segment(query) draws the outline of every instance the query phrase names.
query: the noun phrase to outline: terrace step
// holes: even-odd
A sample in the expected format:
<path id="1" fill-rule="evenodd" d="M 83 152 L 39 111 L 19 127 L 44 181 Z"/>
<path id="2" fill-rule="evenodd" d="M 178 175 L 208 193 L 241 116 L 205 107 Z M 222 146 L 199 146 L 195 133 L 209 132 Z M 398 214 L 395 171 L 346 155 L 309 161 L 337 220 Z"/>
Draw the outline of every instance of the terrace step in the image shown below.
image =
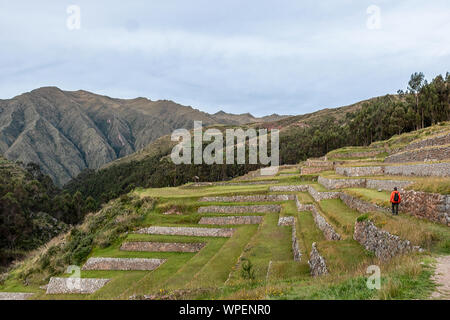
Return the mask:
<path id="1" fill-rule="evenodd" d="M 30 297 L 34 295 L 33 293 L 28 293 L 10 292 L 0 292 L 0 300 L 26 300 L 30 298 Z"/>
<path id="2" fill-rule="evenodd" d="M 301 257 L 302 255 L 300 251 L 298 242 L 296 224 L 297 226 L 297 220 L 294 216 L 291 216 L 287 217 L 279 217 L 278 224 L 278 226 L 291 226 L 292 228 L 292 238 L 291 236 L 292 242 L 292 248 L 293 252 L 294 260 L 299 262 L 301 261 Z"/>
<path id="3" fill-rule="evenodd" d="M 281 210 L 281 205 L 260 205 L 238 206 L 206 206 L 198 208 L 198 213 L 279 213 Z"/>
<path id="4" fill-rule="evenodd" d="M 153 270 L 157 268 L 167 260 L 165 259 L 158 259 L 136 258 L 101 258 L 89 258 L 87 262 L 83 266 L 82 270 L 124 270 L 128 271 L 133 270 L 144 270 L 149 271 Z"/>
<path id="5" fill-rule="evenodd" d="M 49 282 L 47 289 L 46 294 L 91 294 L 95 292 L 101 288 L 108 283 L 110 279 L 83 278 L 64 278 L 52 277 Z"/>
<path id="6" fill-rule="evenodd" d="M 415 161 L 437 161 L 450 159 L 450 144 L 442 145 L 420 148 L 412 150 L 409 150 L 393 154 L 387 157 L 385 160 L 386 163 L 417 162 Z"/>
<path id="7" fill-rule="evenodd" d="M 127 251 L 133 251 L 156 252 L 198 252 L 207 244 L 203 243 L 186 243 L 164 242 L 154 242 L 138 241 L 133 242 L 125 242 L 121 245 L 120 250 Z"/>
<path id="8" fill-rule="evenodd" d="M 354 188 L 359 188 L 378 189 L 391 191 L 395 187 L 402 189 L 407 187 L 413 183 L 412 181 L 399 180 L 365 179 L 366 178 L 354 179 L 336 179 L 328 178 L 320 176 L 318 179 L 318 183 L 319 183 L 326 188 L 331 190 L 335 189 Z"/>
<path id="9" fill-rule="evenodd" d="M 311 271 L 311 275 L 314 277 L 320 276 L 328 274 L 328 268 L 327 270 L 326 260 L 320 254 L 317 248 L 317 246 L 315 242 L 312 245 L 312 249 L 310 253 L 310 258 L 308 262 Z"/>
<path id="10" fill-rule="evenodd" d="M 173 227 L 155 226 L 151 226 L 153 227 L 142 228 L 135 233 L 142 234 L 165 235 L 193 236 L 206 237 L 230 237 L 234 234 L 234 229 L 226 228 L 212 228 L 190 227 Z"/>
<path id="11" fill-rule="evenodd" d="M 201 202 L 268 202 L 275 201 L 273 202 L 283 201 L 294 200 L 294 195 L 243 195 L 237 196 L 227 196 L 219 197 L 221 196 L 213 197 L 204 197 L 199 200 Z"/>
<path id="12" fill-rule="evenodd" d="M 341 236 L 336 232 L 332 225 L 327 222 L 325 218 L 321 215 L 319 210 L 315 204 L 309 205 L 304 205 L 302 204 L 298 201 L 296 201 L 297 207 L 298 212 L 305 211 L 309 211 L 313 214 L 314 221 L 318 229 L 319 229 L 323 232 L 325 239 L 330 240 L 340 240 Z"/>
<path id="13" fill-rule="evenodd" d="M 340 175 L 351 177 L 382 175 L 405 176 L 427 176 L 446 177 L 450 176 L 450 163 L 432 163 L 428 164 L 427 163 L 421 164 L 383 166 L 345 167 L 336 167 L 335 172 Z"/>
<path id="14" fill-rule="evenodd" d="M 225 217 L 202 217 L 199 222 L 199 224 L 212 225 L 232 225 L 255 224 L 259 224 L 263 221 L 263 216 L 229 216 Z"/>

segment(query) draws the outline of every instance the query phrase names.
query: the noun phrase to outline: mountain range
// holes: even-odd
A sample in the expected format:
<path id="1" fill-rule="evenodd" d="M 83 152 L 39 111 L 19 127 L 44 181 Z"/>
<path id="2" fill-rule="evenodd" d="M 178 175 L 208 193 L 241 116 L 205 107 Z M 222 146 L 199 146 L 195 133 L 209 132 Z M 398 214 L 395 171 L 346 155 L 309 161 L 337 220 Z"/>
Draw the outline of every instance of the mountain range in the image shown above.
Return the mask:
<path id="1" fill-rule="evenodd" d="M 6 100 L 0 100 L 0 154 L 11 161 L 20 161 L 26 164 L 32 162 L 40 165 L 42 172 L 49 175 L 57 185 L 62 186 L 86 168 L 97 169 L 110 162 L 136 152 L 162 136 L 166 135 L 179 128 L 191 129 L 194 120 L 202 121 L 204 126 L 217 124 L 234 125 L 256 122 L 277 121 L 288 117 L 275 114 L 260 118 L 255 117 L 248 113 L 237 115 L 221 111 L 211 114 L 167 100 L 154 101 L 141 97 L 133 99 L 116 99 L 81 90 L 77 91 L 64 91 L 55 87 L 43 87 Z"/>

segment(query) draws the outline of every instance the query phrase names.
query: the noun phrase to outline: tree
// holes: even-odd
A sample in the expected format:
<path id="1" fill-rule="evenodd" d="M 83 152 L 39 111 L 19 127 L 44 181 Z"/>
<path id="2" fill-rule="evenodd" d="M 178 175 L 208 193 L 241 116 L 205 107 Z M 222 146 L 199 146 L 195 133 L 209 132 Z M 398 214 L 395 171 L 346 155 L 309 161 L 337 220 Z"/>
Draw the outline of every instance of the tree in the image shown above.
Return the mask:
<path id="1" fill-rule="evenodd" d="M 414 95 L 415 99 L 416 110 L 419 114 L 419 94 L 424 84 L 424 74 L 421 72 L 417 73 L 416 71 L 413 75 L 412 73 L 410 80 L 408 84 L 408 89 L 410 93 Z M 423 109 L 422 112 L 422 129 L 424 126 Z"/>

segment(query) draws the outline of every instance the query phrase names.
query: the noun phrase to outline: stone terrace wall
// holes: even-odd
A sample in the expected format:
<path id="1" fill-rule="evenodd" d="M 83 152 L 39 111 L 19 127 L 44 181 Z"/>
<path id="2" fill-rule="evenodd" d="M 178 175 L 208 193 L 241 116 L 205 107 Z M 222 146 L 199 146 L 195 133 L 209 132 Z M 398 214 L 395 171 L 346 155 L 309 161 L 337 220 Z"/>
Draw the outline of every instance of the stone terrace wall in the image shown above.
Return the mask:
<path id="1" fill-rule="evenodd" d="M 366 186 L 364 187 L 371 189 L 379 189 L 388 191 L 392 191 L 394 187 L 396 187 L 400 189 L 406 188 L 408 186 L 412 184 L 412 182 L 403 180 L 382 180 L 370 179 L 366 179 Z"/>
<path id="2" fill-rule="evenodd" d="M 262 222 L 263 218 L 262 216 L 230 216 L 228 217 L 202 217 L 199 222 L 199 224 L 214 225 L 233 225 L 254 224 L 259 224 Z"/>
<path id="3" fill-rule="evenodd" d="M 428 220 L 450 226 L 450 196 L 432 193 L 421 192 L 412 190 L 401 190 L 402 201 L 399 207 L 400 212 L 412 215 L 416 217 Z M 360 212 L 363 213 L 378 211 L 382 211 L 387 213 L 391 212 L 390 208 L 379 206 L 357 198 L 345 193 L 341 193 L 340 198 L 347 206 Z"/>
<path id="4" fill-rule="evenodd" d="M 450 146 L 446 145 L 447 146 L 425 148 L 421 149 L 417 149 L 394 154 L 389 156 L 385 160 L 385 162 L 390 163 L 413 162 L 420 161 L 433 160 L 444 160 L 449 159 L 450 151 Z"/>
<path id="5" fill-rule="evenodd" d="M 157 259 L 135 258 L 89 258 L 81 270 L 150 270 L 154 270 L 166 261 L 166 259 Z"/>
<path id="6" fill-rule="evenodd" d="M 34 293 L 28 293 L 10 292 L 0 292 L 0 301 L 5 300 L 26 300 L 30 298 L 30 297 L 34 295 Z"/>
<path id="7" fill-rule="evenodd" d="M 46 294 L 91 294 L 95 292 L 101 288 L 111 280 L 109 279 L 81 278 L 62 278 L 52 277 L 49 282 L 47 289 Z"/>
<path id="8" fill-rule="evenodd" d="M 312 249 L 310 253 L 310 258 L 308 262 L 312 276 L 315 277 L 327 274 L 328 272 L 325 259 L 321 256 L 317 249 L 317 247 L 315 241 L 312 245 Z"/>
<path id="9" fill-rule="evenodd" d="M 360 179 L 332 179 L 321 177 L 319 177 L 318 182 L 328 189 L 354 188 L 366 188 L 388 190 L 393 190 L 393 187 L 404 188 L 413 182 L 402 180 L 394 180 Z"/>
<path id="10" fill-rule="evenodd" d="M 282 201 L 295 200 L 294 195 L 249 195 L 247 196 L 227 196 L 219 197 L 221 196 L 215 197 L 203 197 L 198 201 L 205 202 L 265 202 L 278 201 Z"/>
<path id="11" fill-rule="evenodd" d="M 171 242 L 167 243 L 157 242 L 153 242 L 138 241 L 134 242 L 124 242 L 120 248 L 120 250 L 127 251 L 133 251 L 156 252 L 197 252 L 201 250 L 205 245 L 205 243 L 175 243 Z"/>
<path id="12" fill-rule="evenodd" d="M 279 217 L 278 224 L 278 226 L 291 226 L 293 225 L 295 220 L 293 216 L 288 216 L 284 217 Z"/>
<path id="13" fill-rule="evenodd" d="M 356 221 L 353 238 L 368 250 L 374 252 L 379 259 L 386 261 L 397 255 L 406 253 L 415 250 L 419 250 L 421 248 L 411 245 L 410 241 L 401 239 L 397 236 L 393 235 L 386 231 L 378 229 L 370 220 L 360 222 Z"/>
<path id="14" fill-rule="evenodd" d="M 347 176 L 352 177 L 365 176 L 380 175 L 384 174 L 383 167 L 379 166 L 368 166 L 366 167 L 336 167 L 335 172 L 338 174 Z"/>
<path id="15" fill-rule="evenodd" d="M 318 183 L 322 184 L 325 188 L 330 189 L 350 188 L 365 187 L 366 182 L 365 179 L 331 179 L 323 177 L 319 177 L 318 179 Z"/>
<path id="16" fill-rule="evenodd" d="M 260 180 L 260 181 L 240 182 L 200 182 L 194 183 L 185 187 L 197 187 L 216 186 L 237 186 L 254 185 L 271 184 L 278 183 L 278 181 L 276 180 Z"/>
<path id="17" fill-rule="evenodd" d="M 301 171 L 300 171 L 302 175 L 313 174 L 333 169 L 333 167 L 301 167 Z"/>
<path id="18" fill-rule="evenodd" d="M 309 194 L 314 198 L 314 200 L 318 202 L 318 201 L 330 199 L 334 199 L 339 197 L 339 193 L 337 192 L 319 192 L 315 190 L 312 186 L 309 186 L 308 189 Z"/>
<path id="19" fill-rule="evenodd" d="M 316 226 L 323 232 L 324 236 L 327 240 L 339 240 L 342 238 L 341 237 L 334 229 L 325 219 L 320 213 L 316 206 L 314 205 L 304 205 L 299 203 L 301 202 L 297 202 L 297 207 L 298 211 L 309 211 L 312 213 Z"/>
<path id="20" fill-rule="evenodd" d="M 188 227 L 171 227 L 151 226 L 153 227 L 144 228 L 137 231 L 138 234 L 146 234 L 169 235 L 191 236 L 208 237 L 230 237 L 234 234 L 234 229 L 226 228 L 210 228 Z"/>
<path id="21" fill-rule="evenodd" d="M 404 150 L 410 150 L 433 146 L 450 144 L 450 133 L 445 134 L 434 137 L 411 143 L 404 148 Z"/>
<path id="22" fill-rule="evenodd" d="M 287 185 L 285 186 L 272 186 L 268 189 L 272 192 L 304 192 L 308 191 L 308 185 Z"/>
<path id="23" fill-rule="evenodd" d="M 287 216 L 289 217 L 280 217 L 278 222 L 278 226 L 292 226 L 292 237 L 291 235 L 292 242 L 292 246 L 294 258 L 294 261 L 301 261 L 301 257 L 302 255 L 299 248 L 296 229 L 297 221 L 296 217 L 291 216 Z"/>
<path id="24" fill-rule="evenodd" d="M 298 243 L 296 227 L 297 223 L 297 219 L 295 217 L 292 226 L 292 237 L 291 235 L 292 241 L 292 246 L 294 258 L 294 261 L 296 261 L 300 262 L 302 254 L 301 254 Z"/>
<path id="25" fill-rule="evenodd" d="M 345 193 L 341 193 L 340 195 L 340 199 L 349 207 L 358 211 L 362 213 L 365 213 L 377 211 L 382 211 L 389 212 L 389 209 L 365 201 L 352 196 Z"/>
<path id="26" fill-rule="evenodd" d="M 280 205 L 270 204 L 272 205 L 260 205 L 238 206 L 206 206 L 198 208 L 198 213 L 278 213 L 282 210 Z"/>
<path id="27" fill-rule="evenodd" d="M 361 158 L 374 157 L 385 151 L 383 150 L 372 150 L 374 151 L 355 152 L 342 153 L 338 153 L 332 154 L 332 157 L 335 158 L 340 158 L 344 159 L 351 158 Z"/>
<path id="28" fill-rule="evenodd" d="M 335 171 L 338 174 L 347 176 L 352 177 L 365 176 L 378 175 L 382 175 L 413 176 L 450 176 L 450 163 L 432 163 L 426 164 L 405 165 L 395 166 L 388 166 L 380 167 L 382 166 L 368 167 L 337 167 Z"/>
<path id="29" fill-rule="evenodd" d="M 334 163 L 330 161 L 320 160 L 311 159 L 307 159 L 306 163 L 305 161 L 306 166 L 311 167 L 325 167 L 331 169 L 334 167 Z"/>
<path id="30" fill-rule="evenodd" d="M 441 223 L 450 227 L 450 196 L 446 195 L 409 190 L 401 192 L 402 200 L 400 207 L 400 211 L 406 213 L 435 222 Z"/>
<path id="31" fill-rule="evenodd" d="M 385 174 L 393 175 L 414 176 L 450 176 L 450 163 L 434 163 L 432 164 L 420 164 L 412 165 L 390 166 L 386 166 L 384 169 Z M 450 154 L 446 156 L 450 158 Z"/>

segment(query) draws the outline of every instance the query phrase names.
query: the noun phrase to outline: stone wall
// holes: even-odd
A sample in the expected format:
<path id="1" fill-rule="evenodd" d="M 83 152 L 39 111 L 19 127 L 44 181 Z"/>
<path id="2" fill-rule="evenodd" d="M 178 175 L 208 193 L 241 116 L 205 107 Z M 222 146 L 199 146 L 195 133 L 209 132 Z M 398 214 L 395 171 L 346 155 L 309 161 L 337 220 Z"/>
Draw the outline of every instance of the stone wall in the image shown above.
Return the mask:
<path id="1" fill-rule="evenodd" d="M 389 191 L 391 191 L 396 187 L 400 189 L 406 188 L 408 186 L 412 184 L 412 182 L 411 181 L 399 180 L 382 180 L 370 179 L 366 179 L 366 186 L 364 187 L 371 189 L 379 189 Z"/>
<path id="2" fill-rule="evenodd" d="M 5 300 L 26 300 L 30 298 L 30 297 L 34 295 L 33 293 L 28 293 L 10 292 L 0 292 L 0 301 Z"/>
<path id="3" fill-rule="evenodd" d="M 397 255 L 406 253 L 415 250 L 419 250 L 421 248 L 411 245 L 410 241 L 401 239 L 397 236 L 393 235 L 386 231 L 379 229 L 369 220 L 365 220 L 360 222 L 356 221 L 353 238 L 357 241 L 367 250 L 374 252 L 379 259 L 386 261 Z"/>
<path id="4" fill-rule="evenodd" d="M 427 148 L 417 149 L 409 151 L 405 151 L 388 156 L 385 160 L 385 162 L 390 163 L 413 162 L 424 161 L 433 161 L 444 160 L 449 159 L 450 151 L 450 145 L 445 146 L 431 147 Z"/>
<path id="5" fill-rule="evenodd" d="M 268 189 L 272 192 L 304 192 L 308 191 L 308 185 L 287 185 L 285 186 L 272 186 Z"/>
<path id="6" fill-rule="evenodd" d="M 260 180 L 260 181 L 240 182 L 201 182 L 193 183 L 185 187 L 198 187 L 217 186 L 239 186 L 252 185 L 271 184 L 278 183 L 278 181 L 276 180 Z"/>
<path id="7" fill-rule="evenodd" d="M 165 259 L 157 259 L 135 258 L 104 258 L 101 257 L 97 258 L 89 258 L 82 268 L 82 270 L 140 270 L 153 270 L 157 268 L 167 260 Z"/>
<path id="8" fill-rule="evenodd" d="M 370 212 L 379 211 L 390 212 L 388 208 L 382 207 L 375 204 L 370 203 L 360 199 L 352 196 L 345 193 L 341 193 L 340 195 L 340 199 L 349 207 L 362 213 L 366 213 Z"/>
<path id="9" fill-rule="evenodd" d="M 363 158 L 374 157 L 384 152 L 384 150 L 373 150 L 371 151 L 352 152 L 340 153 L 336 153 L 332 154 L 332 157 L 335 158 L 347 159 L 350 158 Z"/>
<path id="10" fill-rule="evenodd" d="M 335 172 L 338 174 L 347 176 L 351 177 L 368 176 L 376 175 L 380 175 L 384 174 L 383 167 L 379 166 L 367 166 L 365 167 L 336 167 Z"/>
<path id="11" fill-rule="evenodd" d="M 410 150 L 433 146 L 444 145 L 450 144 L 450 133 L 445 133 L 447 134 L 444 134 L 429 138 L 421 140 L 421 141 L 414 142 L 408 145 L 403 149 L 406 150 Z"/>
<path id="12" fill-rule="evenodd" d="M 297 219 L 295 217 L 292 226 L 292 233 L 291 237 L 292 241 L 292 246 L 294 258 L 294 261 L 296 261 L 300 262 L 302 254 L 301 254 L 298 243 L 296 227 L 297 223 Z"/>
<path id="13" fill-rule="evenodd" d="M 339 192 L 319 192 L 315 190 L 312 186 L 309 186 L 308 189 L 309 194 L 314 198 L 314 200 L 318 202 L 318 201 L 330 199 L 334 199 L 339 197 Z"/>
<path id="14" fill-rule="evenodd" d="M 397 166 L 386 166 L 384 169 L 384 173 L 390 175 L 416 176 L 441 176 L 446 177 L 450 176 L 450 163 L 432 163 L 428 164 L 403 165 Z M 450 154 L 446 156 L 450 158 Z"/>
<path id="15" fill-rule="evenodd" d="M 426 219 L 435 222 L 450 226 L 450 196 L 432 193 L 421 192 L 412 190 L 402 190 L 401 193 L 402 200 L 398 210 L 402 213 L 409 214 L 419 218 Z M 340 198 L 347 206 L 362 213 L 381 211 L 388 213 L 392 212 L 390 208 L 385 207 L 370 203 L 345 193 L 341 193 Z"/>
<path id="16" fill-rule="evenodd" d="M 318 182 L 328 189 L 356 188 L 366 188 L 386 190 L 390 191 L 395 187 L 404 188 L 413 183 L 412 182 L 403 180 L 393 180 L 371 179 L 366 179 L 362 178 L 358 179 L 334 179 L 319 177 Z"/>
<path id="17" fill-rule="evenodd" d="M 157 252 L 197 252 L 201 250 L 205 245 L 205 243 L 177 243 L 171 242 L 167 243 L 157 242 L 135 241 L 137 242 L 125 242 L 121 245 L 120 250 L 127 251 L 134 251 Z"/>
<path id="18" fill-rule="evenodd" d="M 292 226 L 294 224 L 294 220 L 295 220 L 293 216 L 287 216 L 285 217 L 279 217 L 278 224 L 278 226 Z"/>
<path id="19" fill-rule="evenodd" d="M 323 167 L 331 169 L 334 167 L 334 163 L 330 161 L 322 160 L 311 159 L 307 159 L 306 163 L 305 161 L 306 166 L 311 167 Z"/>
<path id="20" fill-rule="evenodd" d="M 205 202 L 265 202 L 278 201 L 282 201 L 295 200 L 294 195 L 247 195 L 247 196 L 244 195 L 240 196 L 227 196 L 219 197 L 221 196 L 213 197 L 203 197 L 198 201 Z"/>
<path id="21" fill-rule="evenodd" d="M 280 217 L 278 222 L 278 226 L 291 226 L 292 228 L 292 233 L 291 237 L 292 243 L 292 248 L 294 257 L 294 261 L 301 261 L 301 257 L 302 255 L 299 248 L 296 229 L 297 221 L 296 217 L 291 216 L 287 216 L 289 217 Z"/>
<path id="22" fill-rule="evenodd" d="M 338 174 L 347 176 L 352 177 L 364 176 L 381 175 L 414 176 L 450 176 L 450 163 L 426 163 L 424 164 L 405 165 L 395 166 L 380 166 L 358 167 L 337 167 L 335 171 Z"/>
<path id="23" fill-rule="evenodd" d="M 262 222 L 263 218 L 262 216 L 229 216 L 227 217 L 202 217 L 199 222 L 199 224 L 214 225 L 233 225 L 254 224 L 259 224 Z"/>
<path id="24" fill-rule="evenodd" d="M 260 205 L 238 206 L 206 206 L 198 208 L 198 213 L 279 213 L 281 210 L 281 205 L 271 204 L 273 205 Z"/>
<path id="25" fill-rule="evenodd" d="M 323 177 L 319 177 L 318 179 L 318 183 L 319 183 L 325 187 L 325 188 L 330 189 L 352 188 L 365 187 L 366 182 L 365 179 L 331 179 Z"/>
<path id="26" fill-rule="evenodd" d="M 169 235 L 191 236 L 210 237 L 230 237 L 234 234 L 234 229 L 226 228 L 210 228 L 188 227 L 173 227 L 151 226 L 153 227 L 144 228 L 137 231 L 138 234 L 146 234 Z"/>
<path id="27" fill-rule="evenodd" d="M 445 225 L 450 226 L 450 196 L 433 193 L 429 193 L 410 190 L 401 192 L 402 200 L 399 208 L 400 212 L 407 213 L 417 217 L 444 224 Z"/>
<path id="28" fill-rule="evenodd" d="M 328 270 L 327 268 L 325 259 L 321 256 L 317 249 L 317 247 L 315 241 L 312 245 L 312 249 L 310 253 L 310 258 L 308 262 L 308 263 L 310 267 L 310 271 L 312 276 L 315 277 L 328 274 Z"/>
<path id="29" fill-rule="evenodd" d="M 46 294 L 91 294 L 95 292 L 101 288 L 111 280 L 109 279 L 81 278 L 62 278 L 52 277 L 49 282 L 47 286 Z"/>
<path id="30" fill-rule="evenodd" d="M 301 171 L 300 171 L 302 175 L 305 175 L 319 173 L 324 171 L 331 170 L 334 168 L 332 167 L 301 167 Z"/>
<path id="31" fill-rule="evenodd" d="M 311 204 L 313 205 L 304 205 L 297 201 L 297 207 L 298 211 L 309 211 L 312 213 L 316 226 L 323 232 L 324 236 L 327 240 L 339 240 L 342 238 L 341 237 L 334 229 L 325 219 L 320 213 L 316 206 L 317 205 Z"/>

